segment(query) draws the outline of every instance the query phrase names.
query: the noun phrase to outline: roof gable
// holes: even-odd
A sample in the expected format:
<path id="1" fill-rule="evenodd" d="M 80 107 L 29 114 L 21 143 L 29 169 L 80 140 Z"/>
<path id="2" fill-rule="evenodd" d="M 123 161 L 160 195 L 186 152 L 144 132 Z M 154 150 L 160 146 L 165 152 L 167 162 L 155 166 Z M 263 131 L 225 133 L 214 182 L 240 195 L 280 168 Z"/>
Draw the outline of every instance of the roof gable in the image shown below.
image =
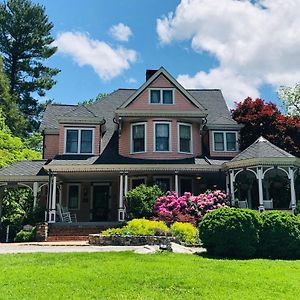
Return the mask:
<path id="1" fill-rule="evenodd" d="M 201 110 L 206 110 L 188 91 L 181 86 L 175 78 L 171 75 L 162 67 L 154 74 L 134 93 L 119 107 L 121 108 L 125 108 L 127 107 L 135 100 L 148 88 L 162 75 L 163 76 L 176 88 L 178 89 L 178 91 L 182 93 L 185 97 L 188 100 L 196 107 Z"/>

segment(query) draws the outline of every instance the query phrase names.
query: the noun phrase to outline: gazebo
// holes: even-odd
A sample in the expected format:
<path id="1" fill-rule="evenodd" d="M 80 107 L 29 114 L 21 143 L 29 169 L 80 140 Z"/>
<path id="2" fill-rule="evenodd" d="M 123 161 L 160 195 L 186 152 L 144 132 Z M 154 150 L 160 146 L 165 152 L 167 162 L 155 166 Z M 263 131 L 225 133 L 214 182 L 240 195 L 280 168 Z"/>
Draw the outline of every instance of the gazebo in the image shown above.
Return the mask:
<path id="1" fill-rule="evenodd" d="M 296 193 L 295 180 L 299 175 L 300 159 L 279 148 L 261 136 L 251 145 L 230 161 L 223 165 L 227 173 L 226 180 L 227 191 L 231 194 L 232 205 L 238 204 L 241 207 L 247 207 L 257 209 L 260 211 L 267 209 L 290 209 L 294 212 L 296 205 Z"/>

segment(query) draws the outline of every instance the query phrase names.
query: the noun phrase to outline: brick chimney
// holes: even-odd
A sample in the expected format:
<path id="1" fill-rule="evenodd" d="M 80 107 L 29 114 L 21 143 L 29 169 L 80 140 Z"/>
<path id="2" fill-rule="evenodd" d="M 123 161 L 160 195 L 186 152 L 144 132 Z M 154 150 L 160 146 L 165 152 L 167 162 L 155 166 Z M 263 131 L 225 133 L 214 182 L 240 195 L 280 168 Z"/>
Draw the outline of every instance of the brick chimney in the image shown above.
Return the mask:
<path id="1" fill-rule="evenodd" d="M 146 72 L 146 81 L 155 74 L 158 70 L 151 70 L 147 69 Z"/>

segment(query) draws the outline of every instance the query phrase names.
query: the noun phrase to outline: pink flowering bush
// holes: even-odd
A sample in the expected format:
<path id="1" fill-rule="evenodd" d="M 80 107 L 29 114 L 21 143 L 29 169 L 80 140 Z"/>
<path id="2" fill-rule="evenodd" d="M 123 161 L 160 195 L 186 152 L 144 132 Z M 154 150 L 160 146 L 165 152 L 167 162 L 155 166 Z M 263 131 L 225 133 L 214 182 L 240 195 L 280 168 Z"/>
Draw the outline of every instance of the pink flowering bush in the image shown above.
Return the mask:
<path id="1" fill-rule="evenodd" d="M 220 190 L 214 191 L 208 191 L 204 193 L 197 196 L 192 196 L 191 193 L 187 192 L 182 196 L 178 197 L 177 193 L 173 192 L 169 192 L 165 195 L 158 198 L 157 199 L 154 206 L 154 212 L 158 219 L 170 222 L 174 222 L 176 221 L 193 223 L 195 225 L 199 223 L 199 222 L 205 214 L 215 209 L 223 207 L 227 207 L 228 195 Z"/>

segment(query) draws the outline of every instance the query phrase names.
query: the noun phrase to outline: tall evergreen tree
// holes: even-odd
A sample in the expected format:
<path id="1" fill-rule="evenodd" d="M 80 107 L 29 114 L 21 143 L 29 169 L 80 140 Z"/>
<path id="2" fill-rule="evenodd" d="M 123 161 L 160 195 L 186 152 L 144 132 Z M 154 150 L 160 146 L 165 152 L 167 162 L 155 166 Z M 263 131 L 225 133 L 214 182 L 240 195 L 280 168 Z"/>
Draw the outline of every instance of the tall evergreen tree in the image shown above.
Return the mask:
<path id="1" fill-rule="evenodd" d="M 28 125 L 26 129 L 26 133 L 30 133 L 37 128 L 39 120 L 43 107 L 38 101 L 38 96 L 45 96 L 47 90 L 50 90 L 56 82 L 53 78 L 60 70 L 48 67 L 43 63 L 56 52 L 56 48 L 51 45 L 54 40 L 50 33 L 53 25 L 48 19 L 44 7 L 38 4 L 34 4 L 29 0 L 9 0 L 0 5 L 0 52 L 3 57 L 4 69 L 9 81 L 10 94 L 17 99 L 17 104 L 20 110 L 28 121 Z"/>

